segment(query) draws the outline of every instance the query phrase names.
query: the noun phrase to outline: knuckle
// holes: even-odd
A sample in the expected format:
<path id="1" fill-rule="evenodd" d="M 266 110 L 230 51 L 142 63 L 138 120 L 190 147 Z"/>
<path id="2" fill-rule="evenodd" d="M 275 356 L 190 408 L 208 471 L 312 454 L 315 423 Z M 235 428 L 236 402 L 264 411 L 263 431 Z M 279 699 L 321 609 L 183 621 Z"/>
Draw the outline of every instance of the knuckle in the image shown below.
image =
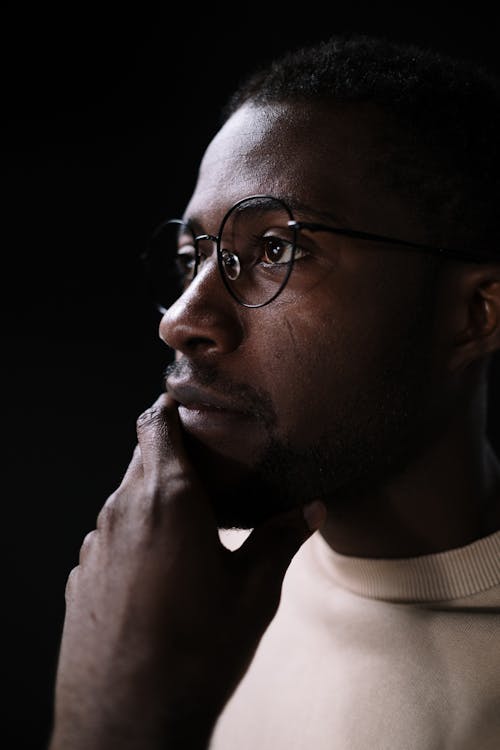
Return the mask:
<path id="1" fill-rule="evenodd" d="M 171 441 L 169 431 L 167 416 L 167 410 L 163 405 L 155 404 L 142 413 L 137 419 L 136 424 L 137 435 L 139 439 L 143 438 L 149 433 L 154 433 L 155 439 L 158 439 L 164 447 L 171 447 Z"/>
<path id="2" fill-rule="evenodd" d="M 116 523 L 119 513 L 118 493 L 116 492 L 110 496 L 101 509 L 97 517 L 97 530 L 112 530 Z"/>
<path id="3" fill-rule="evenodd" d="M 161 486 L 156 483 L 151 483 L 144 493 L 141 505 L 141 515 L 142 525 L 152 531 L 161 525 L 164 507 L 166 502 L 166 493 L 162 490 Z"/>
<path id="4" fill-rule="evenodd" d="M 138 430 L 142 430 L 148 427 L 157 425 L 163 421 L 165 409 L 156 404 L 147 409 L 138 416 L 136 423 Z"/>
<path id="5" fill-rule="evenodd" d="M 136 425 L 138 430 L 142 429 L 146 425 L 150 423 L 154 416 L 155 408 L 151 407 L 139 415 L 136 421 Z"/>
<path id="6" fill-rule="evenodd" d="M 69 573 L 65 588 L 65 599 L 67 603 L 71 600 L 77 585 L 79 566 L 75 566 Z"/>
<path id="7" fill-rule="evenodd" d="M 84 539 L 80 548 L 79 559 L 79 564 L 83 564 L 85 560 L 88 556 L 93 548 L 97 534 L 97 530 L 93 530 L 86 535 Z"/>
<path id="8" fill-rule="evenodd" d="M 169 473 L 168 482 L 162 481 L 161 477 L 152 478 L 144 488 L 140 505 L 142 522 L 147 527 L 153 530 L 160 526 L 166 519 L 172 517 L 179 503 L 189 490 L 190 486 L 185 475 L 180 470 Z"/>

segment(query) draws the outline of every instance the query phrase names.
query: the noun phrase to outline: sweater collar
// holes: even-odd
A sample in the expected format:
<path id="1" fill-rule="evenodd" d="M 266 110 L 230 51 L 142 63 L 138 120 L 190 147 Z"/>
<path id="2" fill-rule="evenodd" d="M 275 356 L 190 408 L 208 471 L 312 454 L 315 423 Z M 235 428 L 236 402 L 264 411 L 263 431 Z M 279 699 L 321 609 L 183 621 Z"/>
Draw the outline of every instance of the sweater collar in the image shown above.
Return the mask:
<path id="1" fill-rule="evenodd" d="M 312 536 L 313 552 L 324 571 L 343 587 L 357 594 L 370 598 L 406 602 L 440 601 L 463 598 L 486 590 L 500 583 L 500 530 L 468 545 L 438 553 L 408 558 L 390 559 L 375 559 L 347 556 L 335 552 L 318 532 Z"/>

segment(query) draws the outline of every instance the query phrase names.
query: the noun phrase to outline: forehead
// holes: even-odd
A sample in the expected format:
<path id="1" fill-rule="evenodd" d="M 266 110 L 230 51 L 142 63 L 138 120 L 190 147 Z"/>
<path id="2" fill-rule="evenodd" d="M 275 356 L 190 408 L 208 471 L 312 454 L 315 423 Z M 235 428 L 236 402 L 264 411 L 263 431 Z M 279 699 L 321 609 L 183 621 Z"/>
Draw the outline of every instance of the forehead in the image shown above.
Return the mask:
<path id="1" fill-rule="evenodd" d="M 277 196 L 292 196 L 298 203 L 313 206 L 318 210 L 329 211 L 359 225 L 364 205 L 380 201 L 379 188 L 369 176 L 370 167 L 380 150 L 380 134 L 383 127 L 383 116 L 371 106 L 340 104 L 337 108 L 296 104 L 267 106 L 245 105 L 230 118 L 209 144 L 201 163 L 196 186 L 185 216 L 220 217 L 235 202 L 248 195 L 265 193 Z"/>

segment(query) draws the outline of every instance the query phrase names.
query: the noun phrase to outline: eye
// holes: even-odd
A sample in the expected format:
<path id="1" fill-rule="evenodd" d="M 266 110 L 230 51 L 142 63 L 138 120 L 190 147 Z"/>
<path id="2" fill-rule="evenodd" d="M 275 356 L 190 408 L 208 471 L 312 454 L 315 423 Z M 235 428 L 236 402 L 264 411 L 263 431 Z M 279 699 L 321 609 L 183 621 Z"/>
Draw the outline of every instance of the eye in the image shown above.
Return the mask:
<path id="1" fill-rule="evenodd" d="M 196 252 L 194 247 L 189 245 L 185 245 L 180 248 L 175 257 L 175 263 L 176 269 L 181 278 L 191 278 L 194 272 L 196 261 Z"/>
<path id="2" fill-rule="evenodd" d="M 291 263 L 293 256 L 293 242 L 276 236 L 267 235 L 262 238 L 263 248 L 263 254 L 262 258 L 263 262 L 271 265 Z M 296 246 L 295 255 L 295 260 L 299 259 L 307 254 L 307 252 Z"/>

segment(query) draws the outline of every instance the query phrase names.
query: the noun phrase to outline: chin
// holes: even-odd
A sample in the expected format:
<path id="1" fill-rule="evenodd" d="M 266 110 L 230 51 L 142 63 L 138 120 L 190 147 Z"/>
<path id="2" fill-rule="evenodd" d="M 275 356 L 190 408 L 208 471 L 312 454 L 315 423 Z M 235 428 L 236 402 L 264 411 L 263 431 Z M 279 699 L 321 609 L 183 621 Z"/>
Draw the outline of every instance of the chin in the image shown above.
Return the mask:
<path id="1" fill-rule="evenodd" d="M 226 470 L 226 475 L 223 480 L 213 465 L 207 475 L 201 477 L 206 489 L 215 514 L 217 524 L 220 529 L 252 529 L 262 524 L 277 514 L 291 509 L 294 503 L 276 488 L 272 486 L 257 472 L 253 471 L 247 467 L 237 467 L 232 463 Z M 218 466 L 225 463 L 222 458 Z"/>
<path id="2" fill-rule="evenodd" d="M 245 463 L 223 455 L 191 438 L 188 444 L 188 449 L 200 479 L 210 499 L 215 515 L 218 529 L 253 529 L 277 514 L 291 509 L 297 505 L 285 491 L 283 487 L 268 480 L 257 464 Z"/>

